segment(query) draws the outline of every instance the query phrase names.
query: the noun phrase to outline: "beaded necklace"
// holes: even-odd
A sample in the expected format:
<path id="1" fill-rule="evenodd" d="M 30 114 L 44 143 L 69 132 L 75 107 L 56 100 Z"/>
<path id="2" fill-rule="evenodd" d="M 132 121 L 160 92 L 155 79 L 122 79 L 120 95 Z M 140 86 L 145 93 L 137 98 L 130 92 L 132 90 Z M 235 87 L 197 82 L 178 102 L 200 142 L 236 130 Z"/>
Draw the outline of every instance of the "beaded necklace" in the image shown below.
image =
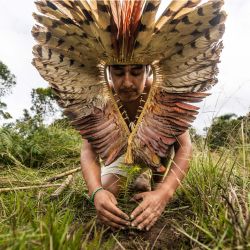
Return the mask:
<path id="1" fill-rule="evenodd" d="M 143 92 L 140 96 L 139 106 L 138 106 L 135 118 L 133 121 L 131 121 L 128 115 L 127 111 L 124 106 L 118 95 L 115 92 L 114 96 L 117 100 L 117 104 L 121 114 L 126 121 L 128 122 L 130 131 L 132 131 L 135 127 L 137 121 L 143 109 L 144 105 L 144 104 L 146 101 L 144 100 L 144 96 L 148 94 L 144 92 Z"/>

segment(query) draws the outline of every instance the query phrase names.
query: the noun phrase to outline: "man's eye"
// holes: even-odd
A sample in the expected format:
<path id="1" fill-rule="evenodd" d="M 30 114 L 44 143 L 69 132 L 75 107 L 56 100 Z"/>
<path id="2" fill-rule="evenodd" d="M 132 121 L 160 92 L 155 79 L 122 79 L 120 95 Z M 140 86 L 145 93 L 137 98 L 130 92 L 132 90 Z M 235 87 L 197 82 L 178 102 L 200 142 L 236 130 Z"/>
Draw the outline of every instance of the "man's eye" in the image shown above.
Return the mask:
<path id="1" fill-rule="evenodd" d="M 139 71 L 133 71 L 132 70 L 131 75 L 136 76 L 138 76 L 143 72 Z"/>
<path id="2" fill-rule="evenodd" d="M 114 72 L 115 76 L 123 76 L 124 74 L 124 72 L 115 72 L 115 74 Z"/>

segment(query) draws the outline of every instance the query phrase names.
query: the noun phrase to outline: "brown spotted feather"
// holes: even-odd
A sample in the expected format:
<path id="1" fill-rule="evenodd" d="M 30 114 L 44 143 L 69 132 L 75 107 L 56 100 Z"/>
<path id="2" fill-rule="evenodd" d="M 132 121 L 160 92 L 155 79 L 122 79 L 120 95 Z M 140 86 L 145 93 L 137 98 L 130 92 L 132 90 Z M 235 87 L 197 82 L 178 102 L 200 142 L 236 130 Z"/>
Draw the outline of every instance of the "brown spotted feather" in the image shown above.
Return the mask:
<path id="1" fill-rule="evenodd" d="M 222 10 L 223 0 L 210 0 L 201 5 L 199 0 L 173 0 L 157 21 L 156 16 L 161 0 L 127 0 L 122 2 L 109 0 L 80 0 L 76 1 L 70 0 L 63 1 L 55 0 L 38 0 L 36 4 L 40 14 L 34 14 L 34 18 L 39 24 L 34 26 L 32 33 L 37 42 L 33 49 L 34 58 L 33 63 L 44 79 L 48 81 L 58 98 L 58 102 L 81 135 L 91 143 L 94 149 L 104 161 L 107 166 L 121 155 L 125 153 L 125 162 L 145 164 L 155 169 L 161 168 L 161 157 L 169 156 L 173 146 L 179 136 L 187 130 L 195 119 L 199 109 L 192 104 L 202 101 L 208 94 L 204 92 L 217 82 L 218 64 L 223 46 L 221 41 L 225 28 L 226 13 Z M 105 72 L 105 66 L 112 64 L 151 64 L 155 79 L 150 91 L 148 99 L 134 129 L 130 132 L 116 104 L 111 90 L 104 78 Z"/>

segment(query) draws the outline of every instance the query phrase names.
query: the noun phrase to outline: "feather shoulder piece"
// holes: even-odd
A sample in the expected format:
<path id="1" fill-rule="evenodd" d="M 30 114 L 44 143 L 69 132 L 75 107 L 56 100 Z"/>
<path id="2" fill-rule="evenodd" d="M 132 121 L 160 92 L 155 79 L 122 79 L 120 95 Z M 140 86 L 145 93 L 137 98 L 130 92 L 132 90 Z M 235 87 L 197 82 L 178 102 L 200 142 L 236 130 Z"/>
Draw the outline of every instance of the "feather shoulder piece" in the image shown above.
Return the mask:
<path id="1" fill-rule="evenodd" d="M 160 159 L 168 155 L 172 146 L 180 135 L 186 131 L 198 114 L 198 108 L 192 104 L 199 102 L 208 95 L 206 91 L 216 83 L 218 70 L 217 66 L 223 46 L 221 41 L 225 28 L 226 13 L 222 10 L 223 0 L 209 0 L 201 5 L 199 0 L 172 0 L 161 16 L 157 20 L 156 16 L 161 0 L 128 0 L 124 1 L 102 0 L 69 0 L 65 1 L 53 0 L 38 0 L 36 3 L 39 13 L 32 14 L 37 22 L 33 28 L 32 33 L 37 42 L 33 49 L 34 58 L 32 63 L 38 70 L 43 78 L 48 81 L 50 85 L 57 95 L 59 104 L 83 138 L 87 139 L 107 165 L 111 163 L 121 155 L 125 153 L 125 164 L 144 163 L 156 169 L 161 166 Z M 134 128 L 130 130 L 119 109 L 107 80 L 106 73 L 107 66 L 118 64 L 126 65 L 133 64 L 151 65 L 154 79 L 146 102 Z"/>

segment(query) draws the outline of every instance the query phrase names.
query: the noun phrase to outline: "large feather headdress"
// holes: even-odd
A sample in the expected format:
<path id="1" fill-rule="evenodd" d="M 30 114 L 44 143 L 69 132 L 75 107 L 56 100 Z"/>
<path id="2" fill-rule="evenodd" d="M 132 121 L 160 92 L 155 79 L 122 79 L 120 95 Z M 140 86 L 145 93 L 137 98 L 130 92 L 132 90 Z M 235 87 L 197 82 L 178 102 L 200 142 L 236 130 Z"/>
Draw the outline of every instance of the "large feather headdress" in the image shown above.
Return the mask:
<path id="1" fill-rule="evenodd" d="M 160 157 L 166 157 L 177 136 L 185 132 L 198 113 L 198 108 L 190 104 L 201 101 L 206 95 L 206 91 L 217 82 L 216 76 L 218 72 L 217 65 L 222 47 L 221 39 L 224 32 L 225 12 L 221 10 L 224 0 L 210 0 L 200 6 L 200 0 L 172 0 L 169 5 L 160 17 L 155 19 L 161 0 L 126 0 L 122 1 L 102 0 L 63 0 L 38 0 L 36 4 L 40 14 L 33 14 L 39 24 L 33 27 L 32 33 L 38 43 L 33 49 L 34 58 L 33 63 L 45 80 L 47 80 L 59 97 L 58 103 L 64 108 L 65 114 L 71 119 L 72 123 L 90 143 L 107 165 L 111 163 L 121 155 L 126 153 L 126 163 L 143 162 L 156 168 L 160 167 Z M 147 100 L 134 129 L 130 131 L 119 110 L 112 93 L 105 78 L 105 66 L 113 64 L 140 64 L 151 65 L 154 75 L 154 81 Z"/>

